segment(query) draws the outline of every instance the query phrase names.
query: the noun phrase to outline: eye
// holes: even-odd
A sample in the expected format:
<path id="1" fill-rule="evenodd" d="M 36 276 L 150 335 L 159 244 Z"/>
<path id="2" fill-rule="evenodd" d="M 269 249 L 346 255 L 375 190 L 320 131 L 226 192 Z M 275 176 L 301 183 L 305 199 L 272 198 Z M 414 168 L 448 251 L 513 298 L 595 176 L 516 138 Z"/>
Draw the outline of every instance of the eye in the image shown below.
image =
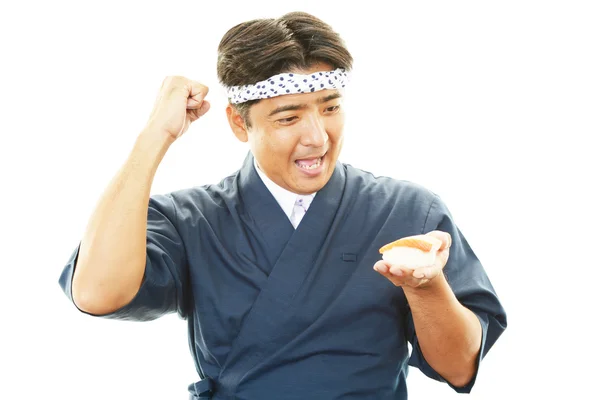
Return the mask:
<path id="1" fill-rule="evenodd" d="M 340 106 L 338 105 L 334 106 L 331 106 L 326 108 L 325 111 L 327 113 L 336 113 L 338 110 L 339 112 Z"/>
<path id="2" fill-rule="evenodd" d="M 280 119 L 276 121 L 278 123 L 282 125 L 289 125 L 295 122 L 295 121 L 299 118 L 295 116 L 291 116 L 291 117 Z"/>

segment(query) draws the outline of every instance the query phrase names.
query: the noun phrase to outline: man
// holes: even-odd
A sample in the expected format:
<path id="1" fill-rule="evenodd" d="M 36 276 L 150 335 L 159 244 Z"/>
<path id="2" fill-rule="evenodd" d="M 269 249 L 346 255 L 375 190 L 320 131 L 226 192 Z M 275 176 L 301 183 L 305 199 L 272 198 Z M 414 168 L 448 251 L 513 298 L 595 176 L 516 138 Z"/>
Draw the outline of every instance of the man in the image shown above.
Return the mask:
<path id="1" fill-rule="evenodd" d="M 190 399 L 406 399 L 406 376 L 409 363 L 460 392 L 470 392 L 482 359 L 506 327 L 506 315 L 485 272 L 439 197 L 418 185 L 370 174 L 337 161 L 343 142 L 344 112 L 342 101 L 353 59 L 338 35 L 325 23 L 306 13 L 290 13 L 279 18 L 248 21 L 229 30 L 219 44 L 218 77 L 228 89 L 230 101 L 226 110 L 231 129 L 238 139 L 249 144 L 251 150 L 239 171 L 216 184 L 150 196 L 152 179 L 166 151 L 194 122 L 209 110 L 206 86 L 180 76 L 165 79 L 150 118 L 128 158 L 99 201 L 83 237 L 61 275 L 60 284 L 79 309 L 88 314 L 118 319 L 151 320 L 173 311 L 188 320 L 190 348 L 201 380 L 189 386 Z M 415 270 L 382 261 L 378 248 L 399 238 L 426 233 L 443 241 L 434 264 Z"/>

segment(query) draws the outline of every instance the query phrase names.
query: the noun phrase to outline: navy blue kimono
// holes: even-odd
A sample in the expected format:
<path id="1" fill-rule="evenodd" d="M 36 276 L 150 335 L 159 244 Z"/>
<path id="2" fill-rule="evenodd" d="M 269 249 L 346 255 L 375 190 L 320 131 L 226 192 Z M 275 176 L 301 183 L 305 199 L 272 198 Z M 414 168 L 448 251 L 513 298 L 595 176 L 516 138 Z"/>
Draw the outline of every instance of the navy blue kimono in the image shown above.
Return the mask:
<path id="1" fill-rule="evenodd" d="M 331 179 L 316 195 L 309 209 L 296 230 L 257 174 L 250 152 L 241 169 L 218 184 L 180 190 L 164 195 L 152 195 L 149 202 L 147 236 L 147 262 L 143 282 L 137 295 L 129 304 L 103 317 L 128 320 L 151 320 L 175 311 L 188 322 L 189 344 L 200 381 L 189 386 L 190 399 L 314 399 L 407 399 L 406 379 L 409 364 L 434 379 L 444 381 L 427 363 L 422 355 L 407 301 L 401 289 L 372 269 L 381 256 L 378 251 L 381 246 L 401 237 L 440 230 L 450 233 L 454 242 L 444 272 L 459 301 L 477 315 L 484 329 L 479 362 L 506 328 L 506 314 L 481 264 L 454 222 L 449 211 L 437 195 L 413 183 L 373 175 L 338 161 Z M 79 249 L 77 246 L 58 281 L 72 301 L 71 284 Z M 476 378 L 468 386 L 453 389 L 469 393 Z"/>

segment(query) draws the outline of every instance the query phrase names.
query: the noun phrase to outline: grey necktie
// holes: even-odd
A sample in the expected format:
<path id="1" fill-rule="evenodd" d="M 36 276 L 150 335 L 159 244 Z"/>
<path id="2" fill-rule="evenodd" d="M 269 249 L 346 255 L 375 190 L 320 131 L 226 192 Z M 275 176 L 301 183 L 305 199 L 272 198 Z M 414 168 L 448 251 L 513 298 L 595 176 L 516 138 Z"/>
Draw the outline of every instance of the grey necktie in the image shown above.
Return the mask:
<path id="1" fill-rule="evenodd" d="M 310 202 L 309 196 L 299 195 L 297 198 L 293 208 L 291 219 L 292 224 L 296 229 L 304 215 L 305 214 Z"/>

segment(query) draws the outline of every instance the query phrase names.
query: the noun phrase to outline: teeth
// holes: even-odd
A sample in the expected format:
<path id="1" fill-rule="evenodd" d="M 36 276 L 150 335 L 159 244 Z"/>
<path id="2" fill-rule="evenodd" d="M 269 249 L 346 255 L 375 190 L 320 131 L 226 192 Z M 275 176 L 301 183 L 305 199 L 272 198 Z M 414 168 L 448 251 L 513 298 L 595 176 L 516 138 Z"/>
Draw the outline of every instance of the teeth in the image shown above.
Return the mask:
<path id="1" fill-rule="evenodd" d="M 297 165 L 301 168 L 308 170 L 313 170 L 317 168 L 321 165 L 322 159 L 323 158 L 319 158 L 316 163 L 310 166 L 306 166 L 298 164 Z"/>

